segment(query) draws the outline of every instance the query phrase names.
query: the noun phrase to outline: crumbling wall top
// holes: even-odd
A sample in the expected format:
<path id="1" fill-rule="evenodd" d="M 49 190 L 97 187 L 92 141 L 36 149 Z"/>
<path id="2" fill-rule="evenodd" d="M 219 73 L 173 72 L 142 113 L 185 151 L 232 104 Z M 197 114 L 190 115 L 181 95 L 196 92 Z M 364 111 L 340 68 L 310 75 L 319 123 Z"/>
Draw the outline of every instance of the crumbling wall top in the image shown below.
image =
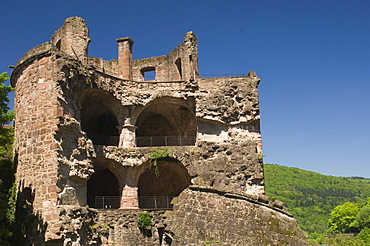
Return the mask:
<path id="1" fill-rule="evenodd" d="M 71 17 L 66 19 L 62 27 L 57 30 L 51 38 L 51 43 L 55 45 L 59 49 L 64 52 L 76 58 L 84 63 L 88 62 L 87 61 L 88 51 L 88 44 L 90 43 L 89 32 L 85 20 L 82 18 L 77 16 L 75 17 Z"/>
<path id="2" fill-rule="evenodd" d="M 197 40 L 197 38 L 195 34 L 191 31 L 190 31 L 186 33 L 185 36 L 184 41 L 187 42 L 196 42 Z"/>
<path id="3" fill-rule="evenodd" d="M 35 47 L 25 53 L 23 57 L 18 60 L 17 65 L 13 71 L 11 77 L 11 84 L 14 88 L 16 86 L 17 78 L 18 73 L 22 70 L 24 66 L 30 63 L 36 59 L 40 59 L 41 57 L 46 56 L 56 49 L 54 45 L 48 42 L 46 42 Z"/>

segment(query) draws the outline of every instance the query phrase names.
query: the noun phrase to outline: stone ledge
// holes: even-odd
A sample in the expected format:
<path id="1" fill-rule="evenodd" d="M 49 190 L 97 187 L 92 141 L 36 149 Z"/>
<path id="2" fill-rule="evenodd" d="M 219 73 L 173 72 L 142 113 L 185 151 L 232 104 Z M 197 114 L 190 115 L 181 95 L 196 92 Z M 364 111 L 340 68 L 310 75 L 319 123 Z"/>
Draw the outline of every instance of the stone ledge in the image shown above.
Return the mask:
<path id="1" fill-rule="evenodd" d="M 15 76 L 13 76 L 23 69 L 24 68 L 22 67 L 31 63 L 35 60 L 49 55 L 51 54 L 51 51 L 55 50 L 56 52 L 57 48 L 54 45 L 48 42 L 46 42 L 31 49 L 25 53 L 23 57 L 18 60 L 17 64 L 12 73 L 11 80 L 11 84 L 14 88 L 16 85 Z"/>
<path id="2" fill-rule="evenodd" d="M 283 206 L 281 201 L 269 201 L 268 203 L 262 202 L 259 200 L 257 196 L 253 196 L 237 192 L 221 190 L 218 189 L 210 186 L 194 185 L 190 185 L 189 188 L 191 190 L 203 192 L 207 192 L 218 193 L 218 194 L 229 198 L 233 198 L 237 199 L 244 200 L 251 202 L 270 208 L 274 210 L 282 213 L 290 217 L 293 217 L 293 215 L 287 212 L 287 208 Z"/>
<path id="3" fill-rule="evenodd" d="M 20 58 L 17 63 L 17 66 L 32 58 L 36 56 L 43 55 L 41 54 L 47 53 L 51 50 L 56 48 L 54 45 L 48 42 L 46 42 L 33 48 L 28 51 L 24 54 L 24 57 Z"/>

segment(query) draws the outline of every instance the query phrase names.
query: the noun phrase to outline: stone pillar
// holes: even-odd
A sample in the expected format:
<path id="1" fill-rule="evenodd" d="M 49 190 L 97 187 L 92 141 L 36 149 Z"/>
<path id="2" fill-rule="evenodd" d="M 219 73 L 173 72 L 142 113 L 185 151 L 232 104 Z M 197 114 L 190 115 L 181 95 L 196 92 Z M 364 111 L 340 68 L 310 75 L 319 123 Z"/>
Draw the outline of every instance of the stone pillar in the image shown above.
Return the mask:
<path id="1" fill-rule="evenodd" d="M 132 46 L 134 42 L 128 37 L 124 37 L 126 38 L 122 38 L 116 39 L 116 40 L 118 44 L 118 56 L 119 76 L 120 78 L 128 80 L 132 80 Z"/>
<path id="2" fill-rule="evenodd" d="M 138 187 L 130 187 L 126 185 L 123 189 L 122 192 L 120 207 L 120 209 L 137 209 L 139 208 L 138 201 Z"/>
<path id="3" fill-rule="evenodd" d="M 136 126 L 130 124 L 126 124 L 121 127 L 121 131 L 120 136 L 118 148 L 125 148 L 136 147 L 135 136 L 135 132 L 137 128 Z"/>

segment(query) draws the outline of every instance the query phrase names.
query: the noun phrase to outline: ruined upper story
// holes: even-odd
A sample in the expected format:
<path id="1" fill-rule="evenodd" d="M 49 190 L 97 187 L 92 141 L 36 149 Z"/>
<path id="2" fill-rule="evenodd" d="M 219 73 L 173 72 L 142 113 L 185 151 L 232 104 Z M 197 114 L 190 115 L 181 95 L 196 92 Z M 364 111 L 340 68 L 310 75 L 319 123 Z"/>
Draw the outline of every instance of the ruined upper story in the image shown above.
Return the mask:
<path id="1" fill-rule="evenodd" d="M 258 95 L 259 78 L 251 70 L 247 76 L 234 77 L 200 78 L 198 68 L 197 38 L 192 32 L 186 33 L 183 42 L 166 55 L 135 60 L 132 59 L 133 40 L 127 37 L 117 39 L 118 49 L 118 59 L 109 61 L 88 57 L 88 46 L 90 42 L 85 21 L 79 17 L 71 17 L 66 20 L 63 26 L 56 31 L 49 42 L 40 45 L 30 50 L 20 59 L 11 76 L 12 85 L 16 87 L 15 96 L 15 109 L 17 113 L 15 121 L 15 150 L 19 155 L 19 166 L 18 177 L 30 183 L 45 181 L 36 177 L 44 175 L 38 166 L 45 166 L 44 159 L 50 161 L 50 172 L 63 169 L 62 174 L 47 182 L 57 183 L 60 191 L 74 186 L 79 200 L 78 205 L 86 205 L 86 183 L 94 172 L 98 172 L 102 168 L 108 168 L 112 173 L 124 175 L 119 178 L 120 188 L 124 190 L 125 184 L 135 188 L 145 163 L 149 162 L 150 148 L 168 146 L 189 173 L 185 183 L 208 185 L 218 188 L 254 194 L 263 193 L 262 147 L 259 121 L 260 117 Z M 34 165 L 39 174 L 32 177 L 28 174 L 29 165 Z M 134 166 L 138 169 L 135 175 L 124 174 L 126 169 Z M 54 156 L 55 160 L 44 157 L 45 153 Z M 153 78 L 147 78 L 147 72 L 152 72 Z"/>
<path id="2" fill-rule="evenodd" d="M 55 32 L 50 41 L 34 48 L 27 52 L 24 57 L 20 59 L 12 77 L 12 85 L 16 86 L 17 75 L 21 75 L 22 70 L 34 60 L 52 53 L 58 66 L 62 66 L 64 75 L 58 79 L 78 80 L 80 89 L 74 91 L 78 95 L 70 95 L 70 99 L 92 108 L 91 103 L 85 101 L 104 101 L 105 106 L 117 119 L 117 124 L 121 126 L 126 124 L 137 127 L 137 121 L 140 113 L 156 99 L 167 97 L 186 101 L 184 105 L 176 102 L 179 107 L 187 108 L 196 119 L 196 123 L 191 123 L 198 133 L 198 138 L 206 140 L 210 139 L 221 142 L 230 139 L 230 134 L 237 131 L 260 132 L 259 125 L 260 114 L 259 110 L 258 93 L 259 78 L 251 71 L 248 76 L 212 78 L 200 78 L 198 68 L 197 37 L 191 32 L 186 33 L 183 42 L 166 55 L 133 60 L 132 55 L 134 41 L 128 37 L 117 39 L 118 49 L 118 59 L 108 61 L 88 56 L 89 32 L 85 22 L 81 17 L 71 17 L 65 20 L 64 25 Z M 82 87 L 99 88 L 113 96 L 111 100 L 104 94 L 90 93 L 91 90 Z M 75 109 L 70 114 L 79 121 L 83 120 L 84 114 Z M 119 110 L 113 105 L 117 102 L 127 109 Z M 161 108 L 163 115 L 168 118 L 170 113 Z M 171 124 L 180 124 L 174 120 Z M 163 107 L 160 102 L 157 108 Z M 91 112 L 95 109 L 86 109 Z M 58 59 L 63 56 L 66 59 Z M 131 111 L 124 113 L 120 111 Z M 86 86 L 86 82 L 91 84 Z"/>
<path id="3" fill-rule="evenodd" d="M 58 49 L 71 56 L 79 60 L 84 64 L 88 64 L 94 66 L 97 70 L 124 80 L 139 81 L 154 81 L 158 82 L 173 81 L 184 81 L 199 78 L 198 69 L 197 39 L 193 32 L 189 32 L 185 34 L 184 41 L 168 54 L 162 56 L 133 60 L 132 53 L 134 41 L 128 37 L 120 38 L 116 39 L 118 47 L 118 59 L 107 61 L 100 58 L 88 57 L 88 46 L 91 40 L 88 35 L 88 28 L 82 18 L 78 17 L 72 17 L 67 19 L 62 27 L 57 30 L 51 38 L 51 43 L 55 45 Z"/>

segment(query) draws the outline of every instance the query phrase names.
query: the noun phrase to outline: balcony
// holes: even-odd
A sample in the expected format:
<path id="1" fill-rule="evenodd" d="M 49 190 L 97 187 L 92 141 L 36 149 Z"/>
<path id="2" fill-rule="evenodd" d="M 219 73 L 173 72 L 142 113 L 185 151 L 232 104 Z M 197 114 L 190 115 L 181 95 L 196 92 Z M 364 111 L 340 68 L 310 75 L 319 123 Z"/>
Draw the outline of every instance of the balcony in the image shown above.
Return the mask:
<path id="1" fill-rule="evenodd" d="M 101 145 L 114 146 L 118 146 L 119 142 L 119 136 L 108 136 L 104 135 L 88 134 L 89 138 L 92 140 L 94 145 Z"/>
<path id="2" fill-rule="evenodd" d="M 146 136 L 142 137 L 136 137 L 136 147 L 143 147 L 164 146 L 191 146 L 195 145 L 196 140 L 196 136 Z M 119 142 L 119 136 L 94 135 L 90 134 L 89 138 L 93 141 L 94 145 L 118 146 Z"/>
<path id="3" fill-rule="evenodd" d="M 146 136 L 144 137 L 137 137 L 136 140 L 136 146 L 139 147 L 144 147 L 163 146 L 190 146 L 195 145 L 196 140 L 195 136 Z"/>
<path id="4" fill-rule="evenodd" d="M 159 209 L 172 209 L 173 204 L 172 206 L 171 202 L 174 197 L 175 196 L 142 196 L 138 198 L 139 202 L 139 208 L 144 209 L 156 210 Z M 119 196 L 96 196 L 95 199 L 95 204 L 94 208 L 99 209 L 118 209 L 120 206 L 121 197 Z"/>

